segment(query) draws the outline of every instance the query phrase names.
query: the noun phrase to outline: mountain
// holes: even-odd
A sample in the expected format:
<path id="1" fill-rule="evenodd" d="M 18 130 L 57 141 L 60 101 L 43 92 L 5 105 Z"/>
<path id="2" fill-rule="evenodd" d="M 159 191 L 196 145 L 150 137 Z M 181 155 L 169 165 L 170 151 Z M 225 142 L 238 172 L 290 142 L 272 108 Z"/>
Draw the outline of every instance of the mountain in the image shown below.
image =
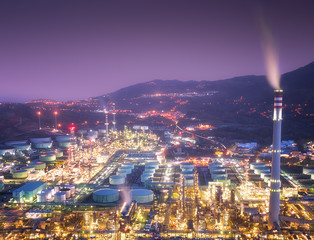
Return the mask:
<path id="1" fill-rule="evenodd" d="M 257 76 L 251 75 L 216 81 L 190 81 L 168 80 L 155 80 L 130 86 L 119 90 L 106 96 L 116 103 L 117 108 L 129 109 L 135 112 L 142 112 L 154 110 L 161 111 L 169 111 L 174 109 L 186 114 L 185 118 L 180 120 L 180 124 L 185 125 L 191 125 L 194 123 L 191 119 L 197 119 L 201 122 L 208 122 L 217 126 L 216 132 L 220 135 L 232 136 L 241 138 L 254 139 L 258 136 L 258 140 L 264 139 L 267 143 L 271 141 L 273 94 L 273 90 L 269 85 L 265 76 Z M 289 139 L 314 138 L 309 132 L 314 132 L 314 62 L 293 71 L 286 73 L 281 76 L 281 86 L 284 91 L 284 107 L 283 138 Z"/>
<path id="2" fill-rule="evenodd" d="M 168 80 L 155 80 L 126 87 L 108 95 L 115 101 L 118 101 L 124 99 L 132 99 L 147 95 L 159 93 L 178 93 L 195 92 L 218 91 L 221 93 L 216 97 L 222 99 L 226 97 L 235 99 L 241 97 L 241 96 L 253 102 L 261 102 L 268 101 L 273 92 L 267 81 L 265 76 L 242 76 L 224 80 L 210 81 L 190 81 Z M 286 73 L 281 76 L 281 86 L 285 93 L 285 102 L 290 103 L 300 103 L 313 102 L 314 98 L 314 92 L 312 91 L 314 88 L 314 62 L 313 62 L 305 66 L 296 70 Z"/>

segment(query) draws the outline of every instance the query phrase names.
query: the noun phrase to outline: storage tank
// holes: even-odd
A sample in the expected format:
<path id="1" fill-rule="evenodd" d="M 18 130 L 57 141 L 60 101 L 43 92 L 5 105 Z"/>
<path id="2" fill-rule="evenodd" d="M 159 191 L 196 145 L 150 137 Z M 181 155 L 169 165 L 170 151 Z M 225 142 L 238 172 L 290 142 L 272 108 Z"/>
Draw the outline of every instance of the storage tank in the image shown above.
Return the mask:
<path id="1" fill-rule="evenodd" d="M 67 148 L 71 146 L 73 144 L 70 142 L 58 142 L 58 146 L 61 148 Z"/>
<path id="2" fill-rule="evenodd" d="M 214 166 L 209 168 L 210 173 L 215 172 L 219 172 L 217 171 L 224 172 L 226 171 L 224 167 L 218 166 Z"/>
<path id="3" fill-rule="evenodd" d="M 112 185 L 121 185 L 125 183 L 125 177 L 118 175 L 113 175 L 109 177 L 109 183 Z"/>
<path id="4" fill-rule="evenodd" d="M 45 162 L 52 162 L 56 160 L 56 155 L 54 154 L 44 154 L 39 156 L 39 160 Z"/>
<path id="5" fill-rule="evenodd" d="M 18 140 L 16 141 L 9 141 L 5 142 L 5 145 L 10 146 L 20 145 L 24 145 L 27 144 L 27 140 Z"/>
<path id="6" fill-rule="evenodd" d="M 11 147 L 1 147 L 0 150 L 0 155 L 15 155 L 15 149 Z"/>
<path id="7" fill-rule="evenodd" d="M 114 202 L 119 200 L 119 191 L 113 189 L 109 189 L 109 188 L 107 189 L 102 189 L 98 190 L 93 193 L 93 199 L 95 202 L 102 203 L 107 203 Z"/>
<path id="8" fill-rule="evenodd" d="M 52 146 L 52 142 L 41 142 L 39 143 L 33 143 L 34 148 L 41 149 L 50 149 Z"/>
<path id="9" fill-rule="evenodd" d="M 70 189 L 71 196 L 75 195 L 75 185 L 65 185 L 65 189 L 66 188 Z"/>
<path id="10" fill-rule="evenodd" d="M 23 179 L 28 177 L 28 171 L 26 170 L 14 170 L 12 176 L 13 174 L 13 178 L 18 179 Z"/>
<path id="11" fill-rule="evenodd" d="M 13 145 L 13 147 L 17 150 L 23 151 L 27 151 L 31 150 L 31 145 L 29 144 L 20 144 L 18 145 Z"/>
<path id="12" fill-rule="evenodd" d="M 222 163 L 218 162 L 210 162 L 209 164 L 209 168 L 218 167 L 222 167 Z"/>
<path id="13" fill-rule="evenodd" d="M 45 193 L 46 197 L 46 199 L 51 199 L 53 195 L 51 189 L 46 189 L 41 192 L 44 193 Z"/>
<path id="14" fill-rule="evenodd" d="M 188 186 L 193 186 L 194 180 L 194 178 L 193 177 L 189 177 L 189 176 L 185 178 L 185 185 Z"/>
<path id="15" fill-rule="evenodd" d="M 61 151 L 58 149 L 50 153 L 57 155 L 56 156 L 56 158 L 60 158 L 63 157 L 64 153 L 63 155 L 63 151 Z"/>
<path id="16" fill-rule="evenodd" d="M 260 162 L 252 162 L 254 163 L 250 163 L 250 169 L 254 170 L 257 166 L 265 166 L 265 164 Z"/>
<path id="17" fill-rule="evenodd" d="M 155 172 L 157 170 L 159 169 L 157 169 L 153 166 L 146 166 L 145 168 L 145 172 L 146 170 L 150 171 L 154 171 Z"/>
<path id="18" fill-rule="evenodd" d="M 42 162 L 32 162 L 27 165 L 34 167 L 36 171 L 37 170 L 44 170 L 46 167 L 46 163 Z"/>
<path id="19" fill-rule="evenodd" d="M 149 161 L 151 162 L 146 162 L 145 165 L 145 169 L 153 169 L 151 168 L 155 169 L 158 169 L 159 167 L 159 163 L 156 161 Z"/>
<path id="20" fill-rule="evenodd" d="M 222 170 L 216 170 L 210 171 L 210 174 L 213 175 L 217 175 L 222 174 L 220 175 L 225 175 L 226 173 L 225 169 L 220 169 Z"/>
<path id="21" fill-rule="evenodd" d="M 266 166 L 262 166 L 254 169 L 254 173 L 257 174 L 261 175 L 261 173 L 270 173 L 270 167 Z"/>
<path id="22" fill-rule="evenodd" d="M 154 174 L 155 172 L 155 170 L 153 169 L 151 170 L 145 170 L 144 169 L 143 174 Z"/>
<path id="23" fill-rule="evenodd" d="M 120 175 L 121 176 L 126 177 L 128 173 L 127 172 L 126 170 L 118 170 L 116 174 L 116 175 Z"/>
<path id="24" fill-rule="evenodd" d="M 43 203 L 47 201 L 46 194 L 45 192 L 39 192 L 41 193 L 37 193 L 37 202 L 39 203 Z"/>
<path id="25" fill-rule="evenodd" d="M 138 201 L 136 202 L 138 203 L 147 203 L 152 202 L 154 198 L 154 194 L 153 191 L 146 189 L 134 189 L 136 190 L 131 190 L 130 193 L 132 200 Z"/>
<path id="26" fill-rule="evenodd" d="M 46 189 L 50 191 L 52 196 L 56 195 L 54 194 L 56 193 L 54 188 L 52 187 L 50 188 L 48 188 Z"/>
<path id="27" fill-rule="evenodd" d="M 24 166 L 26 167 L 22 167 L 21 170 L 25 170 L 29 173 L 35 170 L 35 167 L 33 166 Z"/>
<path id="28" fill-rule="evenodd" d="M 143 182 L 143 183 L 148 180 L 148 179 L 153 177 L 153 174 L 149 173 L 145 174 L 143 173 L 141 176 L 141 182 Z"/>
<path id="29" fill-rule="evenodd" d="M 72 141 L 73 137 L 70 135 L 63 135 L 59 136 L 56 136 L 56 141 L 59 142 L 68 142 Z"/>
<path id="30" fill-rule="evenodd" d="M 68 188 L 64 188 L 60 189 L 60 192 L 64 192 L 66 195 L 66 197 L 68 200 L 71 196 L 71 190 Z"/>
<path id="31" fill-rule="evenodd" d="M 64 192 L 57 192 L 54 196 L 54 202 L 57 203 L 64 203 L 66 200 L 66 193 Z"/>
<path id="32" fill-rule="evenodd" d="M 189 162 L 182 162 L 181 164 L 180 162 L 180 167 L 182 171 L 187 171 L 187 170 L 191 171 L 194 170 L 194 164 Z"/>
<path id="33" fill-rule="evenodd" d="M 33 137 L 35 138 L 30 138 L 30 142 L 35 144 L 36 143 L 44 143 L 51 142 L 51 137 Z"/>
<path id="34" fill-rule="evenodd" d="M 194 172 L 189 170 L 185 170 L 187 171 L 182 171 L 181 174 L 185 177 L 193 177 L 194 176 Z"/>
<path id="35" fill-rule="evenodd" d="M 128 163 L 123 163 L 123 166 L 127 166 L 131 168 L 133 170 L 135 166 L 135 164 L 131 162 L 126 162 Z"/>
<path id="36" fill-rule="evenodd" d="M 132 167 L 130 166 L 123 166 L 118 169 L 119 170 L 123 170 L 127 172 L 127 174 L 130 174 L 132 171 Z"/>
<path id="37" fill-rule="evenodd" d="M 254 174 L 260 174 L 261 172 L 262 171 L 268 169 L 268 167 L 262 165 L 260 166 L 255 166 L 254 169 Z"/>

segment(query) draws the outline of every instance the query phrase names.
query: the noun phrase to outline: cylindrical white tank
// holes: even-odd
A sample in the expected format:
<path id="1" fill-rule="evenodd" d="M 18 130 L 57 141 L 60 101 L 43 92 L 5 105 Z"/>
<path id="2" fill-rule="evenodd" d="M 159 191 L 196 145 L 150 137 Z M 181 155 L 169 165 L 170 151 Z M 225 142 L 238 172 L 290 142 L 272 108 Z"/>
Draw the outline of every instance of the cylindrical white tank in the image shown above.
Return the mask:
<path id="1" fill-rule="evenodd" d="M 123 163 L 123 166 L 126 166 L 131 167 L 132 171 L 133 170 L 135 165 L 133 164 L 135 163 L 129 162 L 125 163 Z"/>
<path id="2" fill-rule="evenodd" d="M 48 153 L 56 155 L 56 158 L 60 158 L 63 157 L 63 151 L 62 151 L 58 149 L 55 150 Z"/>
<path id="3" fill-rule="evenodd" d="M 265 166 L 265 164 L 260 162 L 252 162 L 254 163 L 250 163 L 250 169 L 254 170 L 255 168 L 261 166 Z"/>
<path id="4" fill-rule="evenodd" d="M 181 174 L 185 177 L 193 177 L 194 176 L 194 172 L 189 170 L 185 170 L 187 171 L 182 171 Z"/>
<path id="5" fill-rule="evenodd" d="M 17 179 L 21 179 L 29 177 L 28 176 L 28 171 L 26 170 L 14 170 L 12 176 L 13 174 L 13 178 Z"/>
<path id="6" fill-rule="evenodd" d="M 30 138 L 30 142 L 33 143 L 40 143 L 47 142 L 51 142 L 51 137 L 37 137 L 33 138 Z"/>
<path id="7" fill-rule="evenodd" d="M 93 193 L 93 200 L 96 202 L 101 203 L 105 203 L 114 202 L 119 200 L 119 191 L 113 189 L 109 189 L 109 188 L 107 189 L 102 189 L 98 190 Z"/>
<path id="8" fill-rule="evenodd" d="M 208 166 L 210 167 L 208 168 L 217 167 L 222 167 L 222 163 L 218 162 L 210 162 Z"/>
<path id="9" fill-rule="evenodd" d="M 132 200 L 138 201 L 136 202 L 138 203 L 147 203 L 153 201 L 154 197 L 154 195 L 153 191 L 146 189 L 134 189 L 136 190 L 131 190 L 130 193 Z"/>
<path id="10" fill-rule="evenodd" d="M 3 147 L 5 148 L 0 148 L 0 155 L 15 155 L 15 149 L 10 147 Z"/>
<path id="11" fill-rule="evenodd" d="M 259 166 L 261 167 L 257 167 L 254 169 L 254 173 L 257 174 L 261 174 L 262 172 L 266 172 L 270 173 L 270 168 L 266 166 Z"/>
<path id="12" fill-rule="evenodd" d="M 65 185 L 65 189 L 66 188 L 70 189 L 71 196 L 73 196 L 75 193 L 75 185 Z"/>
<path id="13" fill-rule="evenodd" d="M 180 162 L 180 167 L 182 171 L 187 171 L 187 170 L 191 171 L 194 170 L 194 164 L 189 162 L 182 162 L 181 164 Z"/>
<path id="14" fill-rule="evenodd" d="M 153 174 L 149 173 L 145 174 L 142 174 L 141 177 L 141 182 L 144 182 L 148 180 L 148 179 L 153 177 Z"/>
<path id="15" fill-rule="evenodd" d="M 44 170 L 46 167 L 46 163 L 42 162 L 33 162 L 29 163 L 29 166 L 33 166 L 35 169 L 36 170 Z"/>
<path id="16" fill-rule="evenodd" d="M 56 155 L 54 154 L 44 154 L 39 156 L 39 160 L 45 162 L 52 162 L 56 160 Z"/>
<path id="17" fill-rule="evenodd" d="M 128 173 L 127 172 L 126 170 L 118 170 L 116 174 L 116 175 L 120 175 L 121 176 L 126 177 Z"/>
<path id="18" fill-rule="evenodd" d="M 70 135 L 60 135 L 62 136 L 57 136 L 56 139 L 57 142 L 70 142 L 72 140 L 72 136 Z"/>
<path id="19" fill-rule="evenodd" d="M 68 200 L 71 196 L 71 190 L 68 188 L 64 188 L 60 189 L 60 192 L 62 192 L 66 193 L 66 197 Z"/>
<path id="20" fill-rule="evenodd" d="M 128 173 L 126 174 L 130 174 L 132 171 L 132 167 L 130 166 L 122 166 L 118 169 L 120 170 L 124 170 Z"/>
<path id="21" fill-rule="evenodd" d="M 151 168 L 155 169 L 158 169 L 159 167 L 159 163 L 156 161 L 149 161 L 151 162 L 146 162 L 145 165 L 145 169 L 153 169 Z"/>
<path id="22" fill-rule="evenodd" d="M 54 202 L 57 203 L 62 203 L 66 201 L 66 193 L 64 192 L 57 192 L 54 196 Z"/>
<path id="23" fill-rule="evenodd" d="M 27 151 L 31 150 L 31 145 L 29 144 L 20 144 L 18 145 L 13 145 L 13 147 L 17 150 L 23 151 Z"/>
<path id="24" fill-rule="evenodd" d="M 221 172 L 225 172 L 226 171 L 224 167 L 218 166 L 214 166 L 209 168 L 210 173 L 220 171 Z"/>
<path id="25" fill-rule="evenodd" d="M 5 142 L 5 145 L 9 146 L 22 145 L 27 144 L 27 140 L 19 140 L 15 141 L 9 141 Z"/>
<path id="26" fill-rule="evenodd" d="M 50 191 L 52 196 L 56 195 L 54 194 L 56 193 L 54 188 L 47 188 L 49 189 L 46 189 Z"/>
<path id="27" fill-rule="evenodd" d="M 109 177 L 109 183 L 112 185 L 121 185 L 125 183 L 125 177 L 118 175 L 113 175 Z"/>
<path id="28" fill-rule="evenodd" d="M 152 176 L 155 172 L 155 169 L 150 170 L 146 169 L 148 170 L 144 170 L 143 173 L 144 174 L 152 174 Z"/>
<path id="29" fill-rule="evenodd" d="M 45 192 L 39 192 L 41 193 L 37 193 L 37 202 L 42 203 L 47 201 L 46 194 Z"/>
<path id="30" fill-rule="evenodd" d="M 192 177 L 186 177 L 185 180 L 185 185 L 188 186 L 193 186 L 194 180 L 194 178 Z"/>
<path id="31" fill-rule="evenodd" d="M 61 148 L 67 148 L 71 146 L 71 142 L 58 142 L 58 146 Z"/>
<path id="32" fill-rule="evenodd" d="M 41 192 L 46 194 L 46 198 L 49 199 L 51 199 L 53 195 L 51 189 L 46 189 Z"/>

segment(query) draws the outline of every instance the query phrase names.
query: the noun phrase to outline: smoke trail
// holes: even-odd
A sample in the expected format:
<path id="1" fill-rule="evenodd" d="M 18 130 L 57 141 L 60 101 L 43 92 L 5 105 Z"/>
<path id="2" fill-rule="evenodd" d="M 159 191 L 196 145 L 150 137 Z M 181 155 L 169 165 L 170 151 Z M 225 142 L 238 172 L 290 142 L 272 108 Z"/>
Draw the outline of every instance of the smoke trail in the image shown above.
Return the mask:
<path id="1" fill-rule="evenodd" d="M 123 202 L 127 202 L 125 203 L 130 204 L 132 200 L 130 195 L 129 190 L 125 189 L 120 189 L 120 190 L 122 194 L 122 198 Z"/>
<path id="2" fill-rule="evenodd" d="M 262 47 L 265 60 L 265 65 L 267 73 L 267 77 L 268 81 L 272 88 L 276 89 L 280 89 L 280 81 L 279 64 L 278 57 L 273 37 L 263 18 L 260 18 L 259 21 L 261 29 L 262 37 Z"/>

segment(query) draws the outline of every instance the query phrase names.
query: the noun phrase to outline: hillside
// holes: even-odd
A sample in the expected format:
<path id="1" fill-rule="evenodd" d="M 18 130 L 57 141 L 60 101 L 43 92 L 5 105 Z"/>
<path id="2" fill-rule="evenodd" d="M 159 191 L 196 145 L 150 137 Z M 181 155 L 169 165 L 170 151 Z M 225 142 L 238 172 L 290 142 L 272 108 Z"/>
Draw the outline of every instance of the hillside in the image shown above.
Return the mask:
<path id="1" fill-rule="evenodd" d="M 224 80 L 214 81 L 189 81 L 167 80 L 156 80 L 138 84 L 127 87 L 107 95 L 111 100 L 116 102 L 118 108 L 129 109 L 135 112 L 142 112 L 154 110 L 161 111 L 169 111 L 174 109 L 186 114 L 186 118 L 179 122 L 184 125 L 189 125 L 194 123 L 190 120 L 195 118 L 202 122 L 208 122 L 213 124 L 218 127 L 215 132 L 220 135 L 223 135 L 242 138 L 257 138 L 260 140 L 271 141 L 273 92 L 266 79 L 265 76 L 243 76 Z M 314 138 L 309 132 L 314 132 L 314 62 L 296 70 L 283 74 L 281 78 L 281 86 L 284 91 L 284 107 L 283 137 L 295 139 L 308 138 Z M 172 94 L 177 92 L 177 96 Z"/>

